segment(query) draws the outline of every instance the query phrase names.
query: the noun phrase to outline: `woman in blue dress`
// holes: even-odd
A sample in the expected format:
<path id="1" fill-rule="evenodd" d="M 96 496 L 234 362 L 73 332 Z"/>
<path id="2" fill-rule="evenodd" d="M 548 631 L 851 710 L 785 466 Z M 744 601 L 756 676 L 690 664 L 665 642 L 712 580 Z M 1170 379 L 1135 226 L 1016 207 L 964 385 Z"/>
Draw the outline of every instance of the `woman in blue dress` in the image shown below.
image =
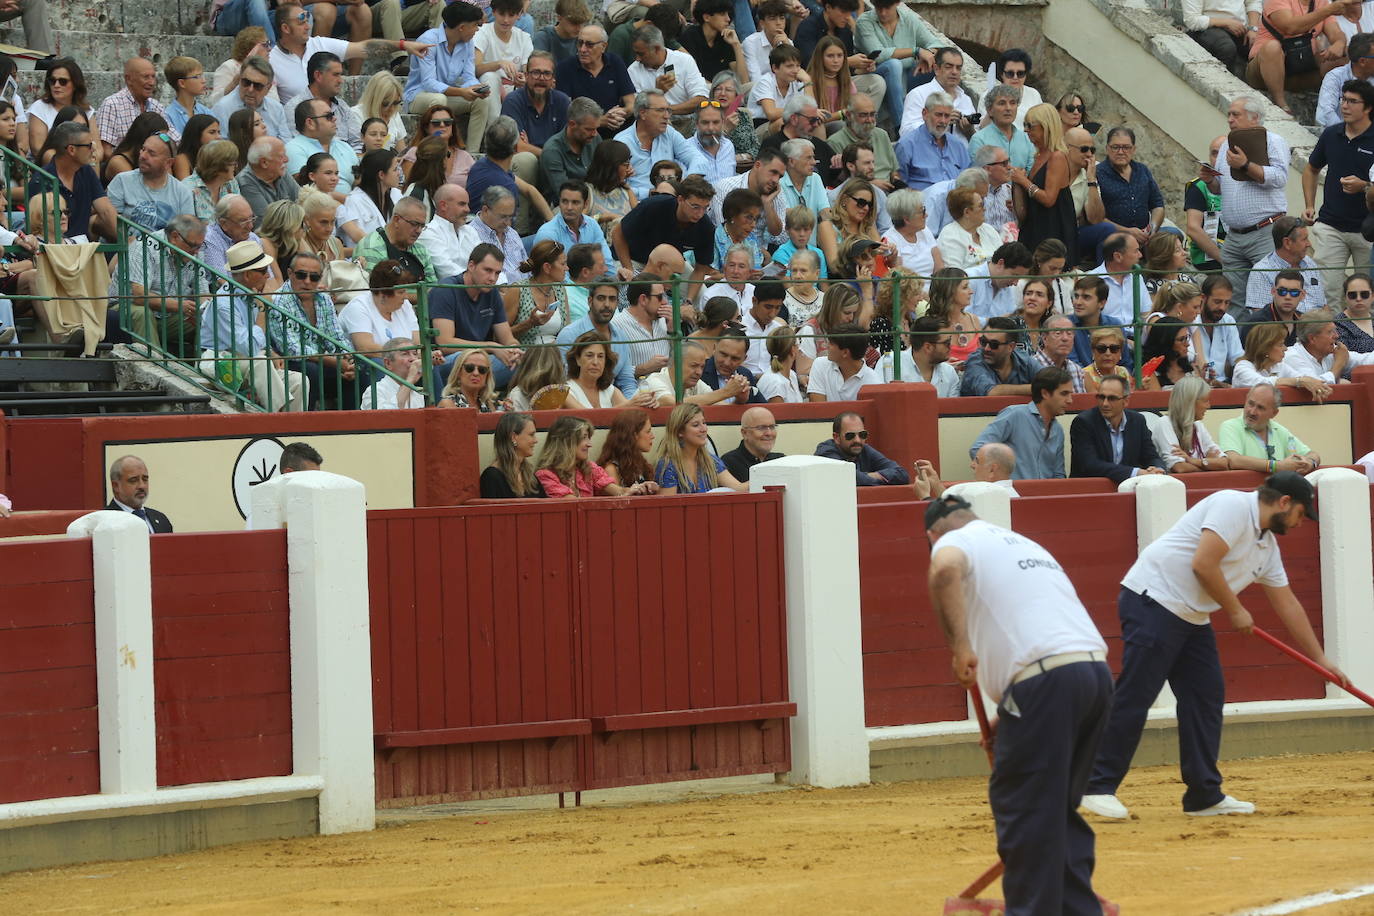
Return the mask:
<path id="1" fill-rule="evenodd" d="M 727 470 L 722 460 L 708 449 L 709 428 L 701 407 L 693 402 L 676 405 L 670 415 L 656 456 L 655 475 L 661 495 L 703 493 L 720 488 L 725 488 L 743 492 L 748 491 L 748 485 L 737 480 Z"/>

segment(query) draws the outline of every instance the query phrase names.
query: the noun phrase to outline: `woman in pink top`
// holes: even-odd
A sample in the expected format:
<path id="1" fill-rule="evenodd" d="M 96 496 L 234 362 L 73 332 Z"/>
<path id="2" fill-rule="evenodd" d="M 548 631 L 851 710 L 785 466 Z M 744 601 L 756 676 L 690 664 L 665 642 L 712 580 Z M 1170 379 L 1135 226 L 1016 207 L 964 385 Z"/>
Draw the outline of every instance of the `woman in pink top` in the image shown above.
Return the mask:
<path id="1" fill-rule="evenodd" d="M 1253 86 L 1264 86 L 1280 109 L 1290 111 L 1286 99 L 1286 90 L 1316 89 L 1325 72 L 1344 62 L 1346 40 L 1335 19 L 1350 9 L 1360 9 L 1363 0 L 1265 0 L 1262 21 L 1258 31 L 1250 32 L 1249 62 L 1245 79 Z M 1313 31 L 1313 50 L 1319 65 L 1316 70 L 1293 76 L 1286 75 L 1283 48 L 1268 26 L 1276 30 L 1285 38 Z M 1325 36 L 1327 47 L 1322 50 L 1317 35 Z"/>
<path id="2" fill-rule="evenodd" d="M 626 487 L 616 484 L 607 472 L 589 458 L 592 436 L 594 429 L 590 422 L 579 417 L 559 417 L 549 429 L 537 460 L 536 477 L 548 498 L 556 499 L 573 498 L 588 498 L 601 495 L 616 496 L 632 496 L 645 495 L 648 491 L 645 484 L 639 483 Z"/>

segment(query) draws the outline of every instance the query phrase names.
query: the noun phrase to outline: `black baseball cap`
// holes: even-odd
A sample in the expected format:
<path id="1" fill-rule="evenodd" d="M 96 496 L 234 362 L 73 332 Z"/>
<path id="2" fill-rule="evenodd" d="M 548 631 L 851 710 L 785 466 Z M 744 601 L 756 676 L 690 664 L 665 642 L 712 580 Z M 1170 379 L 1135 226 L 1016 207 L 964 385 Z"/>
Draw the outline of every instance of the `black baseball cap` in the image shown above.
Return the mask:
<path id="1" fill-rule="evenodd" d="M 959 496 L 953 495 L 931 500 L 924 515 L 924 524 L 927 530 L 940 520 L 953 513 L 960 510 L 972 510 L 971 504 Z"/>
<path id="2" fill-rule="evenodd" d="M 1270 475 L 1265 482 L 1264 486 L 1290 498 L 1295 502 L 1302 505 L 1308 518 L 1315 520 L 1318 516 L 1314 507 L 1315 490 L 1312 484 L 1303 476 L 1293 471 L 1282 471 Z"/>
<path id="3" fill-rule="evenodd" d="M 880 243 L 869 239 L 860 238 L 851 242 L 848 248 L 847 255 L 850 260 L 856 259 L 867 251 L 881 247 Z"/>

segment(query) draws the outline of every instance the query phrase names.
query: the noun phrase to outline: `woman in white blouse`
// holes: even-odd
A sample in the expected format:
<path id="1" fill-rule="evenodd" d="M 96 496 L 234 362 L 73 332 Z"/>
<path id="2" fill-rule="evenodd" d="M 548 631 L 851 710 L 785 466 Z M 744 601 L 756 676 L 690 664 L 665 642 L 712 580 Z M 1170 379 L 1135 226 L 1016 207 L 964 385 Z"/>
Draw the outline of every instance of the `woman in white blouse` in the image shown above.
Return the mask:
<path id="1" fill-rule="evenodd" d="M 769 403 L 801 403 L 804 399 L 794 367 L 802 351 L 794 329 L 789 326 L 779 326 L 769 333 L 765 345 L 770 358 L 770 371 L 762 374 L 757 381 L 757 387 L 761 396 Z"/>
<path id="2" fill-rule="evenodd" d="M 1213 440 L 1201 421 L 1210 406 L 1210 386 L 1197 376 L 1188 376 L 1176 382 L 1171 392 L 1167 416 L 1154 427 L 1154 442 L 1158 453 L 1170 473 L 1187 473 L 1230 469 L 1229 461 Z"/>
<path id="3" fill-rule="evenodd" d="M 567 353 L 566 362 L 569 381 L 567 397 L 563 407 L 567 409 L 584 409 L 617 407 L 626 403 L 627 399 L 612 382 L 615 374 L 616 356 L 599 332 L 592 330 L 579 336 Z"/>
<path id="4" fill-rule="evenodd" d="M 348 246 L 354 246 L 369 233 L 382 228 L 390 218 L 392 207 L 401 196 L 398 187 L 402 176 L 394 151 L 384 149 L 370 152 L 364 155 L 358 168 L 359 184 L 348 195 L 337 216 L 340 237 Z"/>
<path id="5" fill-rule="evenodd" d="M 1236 362 L 1232 374 L 1232 385 L 1237 388 L 1250 387 L 1261 382 L 1269 382 L 1276 385 L 1304 388 L 1320 401 L 1330 394 L 1331 387 L 1316 377 L 1298 375 L 1282 361 L 1287 351 L 1286 340 L 1287 329 L 1283 324 L 1257 324 L 1251 328 L 1245 339 L 1245 356 Z"/>
<path id="6" fill-rule="evenodd" d="M 893 225 L 883 236 L 883 240 L 892 245 L 896 250 L 903 269 L 922 277 L 928 276 L 945 265 L 935 238 L 927 226 L 927 215 L 921 191 L 904 189 L 890 195 L 887 201 L 888 209 Z"/>
<path id="7" fill-rule="evenodd" d="M 946 205 L 953 220 L 944 227 L 939 236 L 938 248 L 946 267 L 954 267 L 969 271 L 987 262 L 998 247 L 1002 244 L 1000 234 L 992 227 L 986 223 L 983 198 L 974 190 L 967 188 L 955 188 L 946 196 Z"/>

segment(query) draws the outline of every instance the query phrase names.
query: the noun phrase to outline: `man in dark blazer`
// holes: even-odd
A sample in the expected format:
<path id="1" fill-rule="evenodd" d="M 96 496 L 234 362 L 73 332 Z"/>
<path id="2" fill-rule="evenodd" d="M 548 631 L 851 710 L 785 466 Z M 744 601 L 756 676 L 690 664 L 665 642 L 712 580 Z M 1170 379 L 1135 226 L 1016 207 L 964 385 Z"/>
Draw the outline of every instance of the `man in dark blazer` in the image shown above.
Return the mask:
<path id="1" fill-rule="evenodd" d="M 106 505 L 107 510 L 128 512 L 144 520 L 151 533 L 173 533 L 173 526 L 165 514 L 145 506 L 149 491 L 149 473 L 146 465 L 138 456 L 127 455 L 114 460 L 109 471 L 111 492 L 114 498 Z"/>
<path id="2" fill-rule="evenodd" d="M 757 380 L 752 372 L 743 365 L 748 353 L 749 342 L 742 331 L 729 327 L 719 338 L 712 358 L 708 359 L 702 373 L 701 380 L 714 390 L 719 390 L 736 374 L 744 376 L 748 380 L 750 387 L 750 397 L 742 400 L 738 398 L 728 403 L 765 403 L 766 399 L 758 391 Z"/>
<path id="3" fill-rule="evenodd" d="M 1071 477 L 1108 477 L 1116 484 L 1142 473 L 1164 473 L 1163 463 L 1159 457 L 1145 419 L 1139 412 L 1125 409 L 1129 394 L 1125 381 L 1119 377 L 1109 376 L 1101 380 L 1097 394 L 1098 408 L 1077 414 L 1070 426 L 1071 460 Z"/>

